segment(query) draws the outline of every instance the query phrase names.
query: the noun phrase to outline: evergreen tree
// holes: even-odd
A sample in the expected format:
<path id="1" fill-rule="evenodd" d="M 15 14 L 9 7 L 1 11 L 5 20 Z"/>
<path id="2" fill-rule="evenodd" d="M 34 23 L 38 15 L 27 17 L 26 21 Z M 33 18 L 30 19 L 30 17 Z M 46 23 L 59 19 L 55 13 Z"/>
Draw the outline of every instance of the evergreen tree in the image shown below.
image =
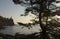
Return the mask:
<path id="1" fill-rule="evenodd" d="M 46 34 L 46 26 L 48 26 L 48 22 L 47 21 L 49 16 L 51 16 L 51 12 L 52 13 L 54 9 L 55 11 L 57 7 L 56 6 L 54 3 L 59 3 L 59 1 L 55 0 L 14 0 L 12 1 L 16 4 L 19 4 L 28 8 L 25 9 L 25 14 L 23 16 L 29 15 L 27 14 L 30 12 L 38 17 L 36 18 L 39 18 L 39 23 L 42 30 L 42 35 L 41 33 L 42 39 L 50 39 L 48 36 L 47 32 Z M 43 17 L 46 23 L 47 24 L 43 25 L 42 21 Z"/>

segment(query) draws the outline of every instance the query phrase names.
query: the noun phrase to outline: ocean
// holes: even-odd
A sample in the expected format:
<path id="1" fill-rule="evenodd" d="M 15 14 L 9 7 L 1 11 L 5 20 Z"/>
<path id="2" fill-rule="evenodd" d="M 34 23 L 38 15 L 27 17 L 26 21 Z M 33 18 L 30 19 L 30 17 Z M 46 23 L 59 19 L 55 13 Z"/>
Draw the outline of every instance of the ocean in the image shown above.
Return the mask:
<path id="1" fill-rule="evenodd" d="M 40 32 L 41 30 L 40 26 L 38 25 L 40 24 L 34 25 L 31 26 L 33 27 L 29 29 L 29 28 L 21 25 L 17 25 L 17 24 L 13 26 L 5 26 L 5 29 L 1 29 L 0 32 L 1 33 L 6 34 L 15 35 L 16 33 L 23 34 L 27 34 L 25 35 L 35 33 L 37 32 Z"/>

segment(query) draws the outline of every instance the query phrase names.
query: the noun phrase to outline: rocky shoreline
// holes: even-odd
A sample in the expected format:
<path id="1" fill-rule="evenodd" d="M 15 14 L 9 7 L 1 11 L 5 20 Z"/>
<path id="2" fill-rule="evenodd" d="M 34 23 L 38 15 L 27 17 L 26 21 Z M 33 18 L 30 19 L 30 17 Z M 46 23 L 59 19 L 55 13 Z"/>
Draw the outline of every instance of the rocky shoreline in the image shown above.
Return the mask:
<path id="1" fill-rule="evenodd" d="M 36 33 L 28 34 L 28 35 L 16 33 L 13 37 L 13 35 L 4 34 L 0 33 L 0 39 L 42 39 L 42 38 L 41 34 L 43 33 L 38 34 L 40 33 Z M 56 39 L 54 38 L 59 39 L 60 39 L 60 35 L 53 35 L 52 38 L 49 39 Z M 56 36 L 56 37 L 55 38 L 55 36 Z M 47 37 L 46 36 L 46 38 L 47 38 Z"/>
<path id="2" fill-rule="evenodd" d="M 39 37 L 35 35 L 38 33 L 35 33 L 27 35 L 21 34 L 16 33 L 14 36 L 6 34 L 4 34 L 0 33 L 0 39 L 38 39 Z"/>

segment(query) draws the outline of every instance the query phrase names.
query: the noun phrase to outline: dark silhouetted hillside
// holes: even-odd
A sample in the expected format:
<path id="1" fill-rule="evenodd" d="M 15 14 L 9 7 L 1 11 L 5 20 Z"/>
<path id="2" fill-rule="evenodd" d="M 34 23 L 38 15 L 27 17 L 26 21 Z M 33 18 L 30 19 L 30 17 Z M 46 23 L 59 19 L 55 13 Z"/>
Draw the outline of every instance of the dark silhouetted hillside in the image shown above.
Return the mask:
<path id="1" fill-rule="evenodd" d="M 13 19 L 11 18 L 7 18 L 0 16 L 0 26 L 10 26 L 14 25 Z"/>

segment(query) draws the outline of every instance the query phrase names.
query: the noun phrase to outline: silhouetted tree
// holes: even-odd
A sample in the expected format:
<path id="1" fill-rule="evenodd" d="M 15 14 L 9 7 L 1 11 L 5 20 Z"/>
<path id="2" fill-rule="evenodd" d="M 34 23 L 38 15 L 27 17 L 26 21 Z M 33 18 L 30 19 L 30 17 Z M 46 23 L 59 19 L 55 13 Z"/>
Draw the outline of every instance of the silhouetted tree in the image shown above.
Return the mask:
<path id="1" fill-rule="evenodd" d="M 42 30 L 42 36 L 41 34 L 42 38 L 43 39 L 49 39 L 49 38 L 46 32 L 46 27 L 48 23 L 47 21 L 48 20 L 48 16 L 51 16 L 52 10 L 56 10 L 57 6 L 56 8 L 56 4 L 55 6 L 54 3 L 58 3 L 60 1 L 54 0 L 14 0 L 12 1 L 16 4 L 19 4 L 28 8 L 25 9 L 25 14 L 21 16 L 25 16 L 28 15 L 29 11 L 30 12 L 35 15 L 39 18 L 39 23 Z M 43 25 L 42 20 L 44 16 L 46 18 L 43 20 L 47 20 L 44 22 L 46 22 L 46 25 Z"/>

